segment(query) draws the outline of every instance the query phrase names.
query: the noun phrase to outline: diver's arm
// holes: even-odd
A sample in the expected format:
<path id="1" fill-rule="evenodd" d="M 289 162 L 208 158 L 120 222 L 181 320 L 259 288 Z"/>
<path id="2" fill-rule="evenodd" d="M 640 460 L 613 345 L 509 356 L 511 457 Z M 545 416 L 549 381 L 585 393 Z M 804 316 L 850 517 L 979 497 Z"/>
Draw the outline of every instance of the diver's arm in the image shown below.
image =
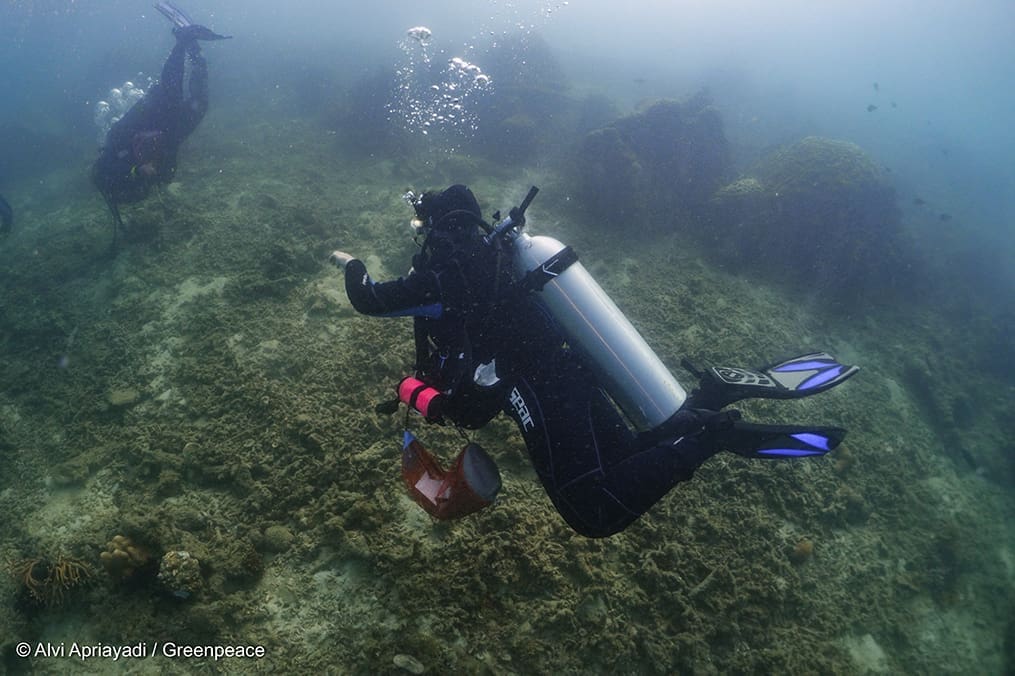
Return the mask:
<path id="1" fill-rule="evenodd" d="M 346 292 L 354 308 L 360 313 L 375 316 L 422 316 L 435 317 L 440 316 L 442 309 L 439 293 L 439 286 L 434 275 L 412 272 L 406 277 L 392 281 L 380 283 L 374 282 L 370 277 L 363 262 L 342 251 L 336 251 L 328 258 L 331 262 L 344 269 Z"/>

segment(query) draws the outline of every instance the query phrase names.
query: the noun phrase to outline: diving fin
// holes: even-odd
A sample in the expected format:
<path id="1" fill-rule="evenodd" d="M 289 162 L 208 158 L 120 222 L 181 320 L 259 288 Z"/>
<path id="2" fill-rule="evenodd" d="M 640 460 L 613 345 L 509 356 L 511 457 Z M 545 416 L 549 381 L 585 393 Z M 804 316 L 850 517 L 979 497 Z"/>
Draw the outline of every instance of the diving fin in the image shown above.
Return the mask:
<path id="1" fill-rule="evenodd" d="M 230 39 L 233 37 L 218 34 L 203 26 L 196 24 L 176 28 L 172 31 L 179 42 L 188 42 L 196 40 L 207 41 L 212 41 Z"/>
<path id="2" fill-rule="evenodd" d="M 822 352 L 803 355 L 755 370 L 738 367 L 721 367 L 709 366 L 703 371 L 698 369 L 686 358 L 680 363 L 700 380 L 699 387 L 691 395 L 695 407 L 717 410 L 739 400 L 752 398 L 794 399 L 823 392 L 841 383 L 859 371 L 859 367 L 841 364 L 832 355 Z"/>
<path id="3" fill-rule="evenodd" d="M 161 0 L 155 4 L 155 8 L 167 18 L 175 24 L 177 28 L 184 28 L 194 23 L 183 11 L 167 0 Z"/>
<path id="4" fill-rule="evenodd" d="M 847 431 L 837 427 L 794 425 L 773 425 L 749 423 L 737 420 L 724 429 L 713 432 L 716 446 L 721 450 L 725 450 L 745 457 L 758 458 L 794 458 L 823 455 L 835 449 L 843 440 Z"/>
<path id="5" fill-rule="evenodd" d="M 232 37 L 218 34 L 205 27 L 195 23 L 185 12 L 167 0 L 161 0 L 155 4 L 155 8 L 176 25 L 172 33 L 182 42 L 197 40 L 209 41 L 228 39 Z"/>

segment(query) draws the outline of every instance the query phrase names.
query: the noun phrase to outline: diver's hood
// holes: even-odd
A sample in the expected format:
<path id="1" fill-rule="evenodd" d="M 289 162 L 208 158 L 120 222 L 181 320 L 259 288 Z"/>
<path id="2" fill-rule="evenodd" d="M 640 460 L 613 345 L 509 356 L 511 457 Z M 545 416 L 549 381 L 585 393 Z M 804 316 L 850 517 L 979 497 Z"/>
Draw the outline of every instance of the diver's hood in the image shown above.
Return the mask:
<path id="1" fill-rule="evenodd" d="M 439 193 L 431 192 L 424 193 L 414 204 L 417 217 L 424 223 L 426 227 L 438 230 L 452 230 L 476 225 L 482 218 L 482 213 L 478 202 L 471 190 L 466 185 L 456 184 Z"/>

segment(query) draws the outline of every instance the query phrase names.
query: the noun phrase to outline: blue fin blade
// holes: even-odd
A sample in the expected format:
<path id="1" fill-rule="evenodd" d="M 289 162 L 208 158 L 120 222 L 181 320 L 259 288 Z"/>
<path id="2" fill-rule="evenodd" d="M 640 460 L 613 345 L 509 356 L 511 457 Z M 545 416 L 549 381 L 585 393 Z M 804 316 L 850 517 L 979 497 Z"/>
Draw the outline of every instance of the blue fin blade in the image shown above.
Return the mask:
<path id="1" fill-rule="evenodd" d="M 717 433 L 717 442 L 720 448 L 746 457 L 765 458 L 796 458 L 823 455 L 835 449 L 845 437 L 846 430 L 836 427 L 793 425 L 772 425 L 749 423 L 737 421 L 730 428 Z"/>

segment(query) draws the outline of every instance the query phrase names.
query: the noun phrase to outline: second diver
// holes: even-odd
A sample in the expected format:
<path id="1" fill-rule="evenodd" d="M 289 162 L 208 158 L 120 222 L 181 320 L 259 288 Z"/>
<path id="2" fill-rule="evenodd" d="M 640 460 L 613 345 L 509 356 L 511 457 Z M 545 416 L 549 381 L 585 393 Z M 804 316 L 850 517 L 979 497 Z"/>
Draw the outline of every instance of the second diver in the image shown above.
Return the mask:
<path id="1" fill-rule="evenodd" d="M 208 111 L 208 77 L 207 66 L 198 41 L 222 40 L 231 37 L 220 35 L 194 22 L 181 10 L 168 1 L 160 1 L 154 6 L 174 23 L 175 46 L 164 64 L 160 80 L 110 128 L 91 173 L 92 181 L 104 198 L 114 219 L 114 241 L 124 226 L 120 213 L 119 205 L 139 202 L 148 196 L 153 186 L 169 183 L 175 175 L 178 151 L 182 143 L 196 128 Z M 185 66 L 188 59 L 191 67 L 186 79 Z M 184 92 L 185 79 L 187 87 L 186 96 Z"/>

